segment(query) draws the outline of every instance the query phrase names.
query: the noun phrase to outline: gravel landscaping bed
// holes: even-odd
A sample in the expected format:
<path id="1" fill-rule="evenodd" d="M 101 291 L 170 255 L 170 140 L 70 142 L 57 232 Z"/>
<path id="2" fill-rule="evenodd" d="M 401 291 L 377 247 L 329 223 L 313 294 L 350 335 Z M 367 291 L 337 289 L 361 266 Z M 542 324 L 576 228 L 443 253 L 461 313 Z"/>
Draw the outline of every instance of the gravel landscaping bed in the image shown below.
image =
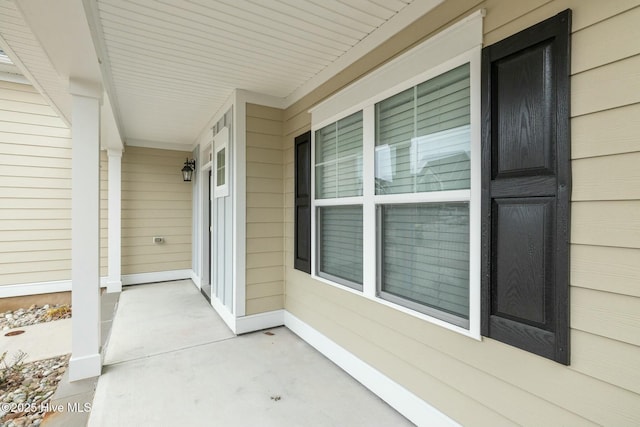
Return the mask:
<path id="1" fill-rule="evenodd" d="M 5 383 L 0 386 L 0 422 L 2 427 L 16 427 L 39 426 L 46 412 L 52 411 L 50 404 L 51 398 L 68 365 L 69 355 L 23 364 L 20 368 L 9 373 Z"/>
<path id="2" fill-rule="evenodd" d="M 33 305 L 27 309 L 18 309 L 14 311 L 7 311 L 0 314 L 0 330 L 5 331 L 13 328 L 17 328 L 55 320 L 65 319 L 71 317 L 71 310 L 70 306 L 65 304 L 51 305 L 47 305 L 41 306 Z"/>
<path id="3" fill-rule="evenodd" d="M 0 427 L 20 427 L 39 426 L 46 412 L 51 412 L 55 410 L 51 405 L 51 400 L 63 375 L 67 369 L 70 355 L 65 355 L 49 359 L 26 363 L 22 363 L 19 355 L 0 355 Z M 21 309 L 0 313 L 0 329 L 4 335 L 12 329 L 71 317 L 71 308 L 67 305 L 51 305 L 37 306 L 33 305 L 27 309 Z"/>

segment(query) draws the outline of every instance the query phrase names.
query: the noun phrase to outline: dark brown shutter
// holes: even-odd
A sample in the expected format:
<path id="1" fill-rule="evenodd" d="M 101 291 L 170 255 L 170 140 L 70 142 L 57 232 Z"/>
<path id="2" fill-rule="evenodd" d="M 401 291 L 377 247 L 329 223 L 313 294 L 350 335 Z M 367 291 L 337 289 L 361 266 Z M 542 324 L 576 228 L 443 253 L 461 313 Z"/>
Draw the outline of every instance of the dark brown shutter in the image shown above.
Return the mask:
<path id="1" fill-rule="evenodd" d="M 568 297 L 569 275 L 570 163 L 569 90 L 571 11 L 567 10 L 555 16 L 506 39 L 483 49 L 482 60 L 482 334 L 495 339 L 564 364 L 569 364 L 569 308 Z"/>
<path id="2" fill-rule="evenodd" d="M 311 132 L 307 132 L 295 138 L 294 160 L 295 164 L 295 187 L 294 191 L 295 201 L 294 255 L 294 268 L 309 273 L 311 272 L 311 213 L 310 209 L 311 203 Z"/>

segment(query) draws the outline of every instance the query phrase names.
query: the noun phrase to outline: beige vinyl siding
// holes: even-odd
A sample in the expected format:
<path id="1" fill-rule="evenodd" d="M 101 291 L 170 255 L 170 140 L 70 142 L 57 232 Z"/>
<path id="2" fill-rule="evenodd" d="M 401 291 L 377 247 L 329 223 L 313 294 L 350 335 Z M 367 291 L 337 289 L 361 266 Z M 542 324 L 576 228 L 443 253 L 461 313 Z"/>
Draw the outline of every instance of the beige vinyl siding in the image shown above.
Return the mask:
<path id="1" fill-rule="evenodd" d="M 282 110 L 247 103 L 246 110 L 247 121 L 246 130 L 246 156 L 247 194 L 246 205 L 247 225 L 246 248 L 246 314 L 248 315 L 282 309 L 284 305 L 284 286 L 283 207 L 284 203 L 283 192 L 282 115 Z"/>
<path id="2" fill-rule="evenodd" d="M 183 182 L 180 171 L 186 158 L 192 154 L 187 152 L 127 146 L 123 154 L 122 163 L 122 235 L 122 275 L 187 269 L 191 269 L 192 201 L 192 190 L 191 183 Z M 153 244 L 153 236 L 164 237 L 165 242 L 161 244 Z"/>
<path id="3" fill-rule="evenodd" d="M 37 91 L 30 85 L 0 81 L 0 285 L 19 284 L 65 280 L 71 279 L 71 131 Z M 101 261 L 100 275 L 107 276 L 107 180 L 108 168 L 106 152 L 101 152 Z"/>
<path id="4" fill-rule="evenodd" d="M 66 280 L 70 279 L 71 251 L 71 132 L 32 86 L 0 81 L 0 285 Z"/>
<path id="5" fill-rule="evenodd" d="M 638 41 L 640 1 L 563 0 L 515 2 L 507 0 L 467 1 L 449 0 L 285 111 L 284 133 L 285 183 L 285 309 L 463 425 L 606 425 L 627 426 L 640 424 L 640 199 L 640 161 L 640 45 Z M 488 11 L 484 23 L 485 45 L 494 43 L 567 8 L 573 8 L 572 81 L 572 128 L 573 186 L 571 250 L 571 365 L 567 367 L 487 338 L 480 342 L 315 280 L 293 268 L 293 138 L 310 128 L 309 108 L 386 61 L 480 7 Z"/>

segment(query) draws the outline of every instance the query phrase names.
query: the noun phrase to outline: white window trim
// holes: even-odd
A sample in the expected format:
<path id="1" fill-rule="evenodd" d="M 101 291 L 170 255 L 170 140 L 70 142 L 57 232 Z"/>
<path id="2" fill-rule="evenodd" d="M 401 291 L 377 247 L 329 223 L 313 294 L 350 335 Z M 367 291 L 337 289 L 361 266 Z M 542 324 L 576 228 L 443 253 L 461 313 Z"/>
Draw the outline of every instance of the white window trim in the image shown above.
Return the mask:
<path id="1" fill-rule="evenodd" d="M 480 340 L 480 259 L 481 255 L 480 234 L 481 173 L 480 86 L 482 35 L 482 20 L 485 10 L 480 10 L 419 45 L 310 110 L 312 115 L 311 186 L 311 244 L 312 278 L 345 291 L 359 295 L 375 302 L 475 339 Z M 375 194 L 375 162 L 374 107 L 376 103 L 465 63 L 470 63 L 470 115 L 471 151 L 470 189 L 429 193 L 417 193 L 379 196 Z M 402 203 L 460 201 L 468 201 L 470 218 L 469 271 L 469 328 L 465 328 L 377 297 L 376 204 L 384 197 L 384 203 Z M 363 196 L 333 199 L 315 199 L 315 132 L 323 127 L 361 110 L 363 111 Z M 317 206 L 357 204 L 363 205 L 363 290 L 359 291 L 319 276 L 317 269 L 317 227 L 316 218 Z"/>
<path id="2" fill-rule="evenodd" d="M 226 126 L 214 136 L 213 160 L 213 174 L 212 172 L 214 183 L 214 198 L 225 197 L 229 196 L 229 152 L 228 148 L 229 142 L 229 130 Z M 225 179 L 223 185 L 218 185 L 217 178 L 218 159 L 217 161 L 218 153 L 222 150 L 224 150 L 225 162 L 225 168 L 224 173 Z"/>

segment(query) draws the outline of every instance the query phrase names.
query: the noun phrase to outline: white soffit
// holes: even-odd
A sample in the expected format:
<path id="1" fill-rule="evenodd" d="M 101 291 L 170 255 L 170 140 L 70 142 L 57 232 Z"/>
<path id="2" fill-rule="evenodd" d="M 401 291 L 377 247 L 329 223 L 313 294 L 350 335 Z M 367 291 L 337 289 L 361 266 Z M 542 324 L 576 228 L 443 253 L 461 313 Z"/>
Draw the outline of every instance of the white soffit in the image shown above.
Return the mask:
<path id="1" fill-rule="evenodd" d="M 447 62 L 459 55 L 464 55 L 468 50 L 482 47 L 484 8 L 473 13 L 431 37 L 330 97 L 310 109 L 313 119 L 314 127 L 321 127 L 341 117 L 362 109 L 364 105 L 379 101 L 420 82 L 426 77 L 416 77 L 431 73 L 435 76 L 449 68 Z"/>
<path id="2" fill-rule="evenodd" d="M 105 51 L 100 54 L 105 61 L 127 142 L 151 141 L 190 148 L 204 125 L 226 100 L 235 88 L 262 94 L 281 100 L 280 108 L 290 105 L 443 1 L 439 0 L 192 0 L 187 2 L 172 0 L 97 0 L 98 27 L 97 36 Z"/>
<path id="3" fill-rule="evenodd" d="M 43 48 L 26 23 L 13 1 L 3 0 L 0 3 L 0 45 L 5 52 L 31 84 L 43 95 L 65 123 L 69 126 L 71 114 L 71 97 L 67 89 L 66 82 L 60 79 Z"/>
<path id="4" fill-rule="evenodd" d="M 395 15 L 387 21 L 375 31 L 370 34 L 337 59 L 330 65 L 321 71 L 310 80 L 287 96 L 286 105 L 289 106 L 303 97 L 327 81 L 354 62 L 368 53 L 423 15 L 443 2 L 445 0 L 418 0 L 410 3 L 399 13 Z"/>

